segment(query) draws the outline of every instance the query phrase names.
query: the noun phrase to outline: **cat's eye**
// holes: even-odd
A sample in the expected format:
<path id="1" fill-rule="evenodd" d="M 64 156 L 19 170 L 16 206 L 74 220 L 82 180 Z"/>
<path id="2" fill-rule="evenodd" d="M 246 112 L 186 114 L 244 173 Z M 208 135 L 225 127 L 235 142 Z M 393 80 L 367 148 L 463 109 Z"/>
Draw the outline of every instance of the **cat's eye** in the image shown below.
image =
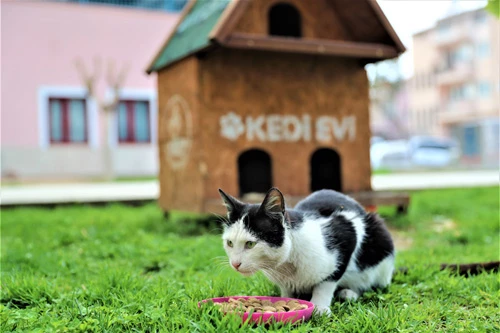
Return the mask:
<path id="1" fill-rule="evenodd" d="M 248 249 L 252 249 L 254 246 L 255 248 L 256 242 L 254 241 L 247 241 L 245 244 L 245 248 Z"/>
<path id="2" fill-rule="evenodd" d="M 228 240 L 227 241 L 227 246 L 232 247 L 233 247 L 233 245 L 232 241 Z"/>

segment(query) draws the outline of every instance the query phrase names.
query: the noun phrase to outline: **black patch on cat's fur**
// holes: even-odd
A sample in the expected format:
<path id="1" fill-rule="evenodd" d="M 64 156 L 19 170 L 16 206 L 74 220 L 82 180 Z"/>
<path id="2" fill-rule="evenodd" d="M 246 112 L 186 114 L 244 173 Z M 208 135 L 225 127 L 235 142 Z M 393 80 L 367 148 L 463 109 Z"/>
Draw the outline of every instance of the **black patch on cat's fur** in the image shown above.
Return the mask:
<path id="1" fill-rule="evenodd" d="M 310 211 L 319 213 L 321 216 L 326 217 L 330 216 L 334 212 L 345 210 L 349 211 L 353 211 L 359 214 L 366 214 L 362 206 L 355 200 L 339 192 L 332 190 L 321 190 L 313 193 L 304 199 L 298 202 L 294 209 L 301 211 Z"/>
<path id="2" fill-rule="evenodd" d="M 228 219 L 223 222 L 229 226 L 242 218 L 246 229 L 255 236 L 258 240 L 266 242 L 270 247 L 282 247 L 285 237 L 285 228 L 283 224 L 283 214 L 285 207 L 283 196 L 278 189 L 272 188 L 267 194 L 262 205 L 248 204 L 243 203 L 219 189 L 219 192 L 228 210 Z M 274 196 L 279 196 L 278 205 L 267 205 L 268 201 Z"/>
<path id="3" fill-rule="evenodd" d="M 390 255 L 394 254 L 394 248 L 391 236 L 382 219 L 378 214 L 372 213 L 368 213 L 364 219 L 365 223 L 365 236 L 357 257 L 357 267 L 361 270 L 374 266 Z"/>
<path id="4" fill-rule="evenodd" d="M 265 241 L 270 247 L 280 247 L 283 245 L 285 237 L 285 229 L 283 223 L 282 224 L 283 215 L 277 214 L 268 215 L 256 205 L 247 205 L 247 209 L 245 209 L 241 216 L 246 215 L 243 221 L 246 229 L 260 240 Z"/>
<path id="5" fill-rule="evenodd" d="M 326 280 L 329 281 L 336 281 L 340 279 L 344 273 L 347 267 L 353 252 L 354 252 L 356 245 L 356 233 L 353 224 L 342 215 L 334 215 L 332 218 L 331 223 L 323 227 L 323 234 L 325 238 L 326 247 L 330 251 L 337 250 L 339 255 L 338 258 L 339 264 L 336 271 L 331 274 Z"/>
<path id="6" fill-rule="evenodd" d="M 232 225 L 233 224 L 240 218 L 241 214 L 241 210 L 233 211 L 235 210 L 228 212 L 228 218 L 226 219 L 224 219 L 224 223 L 228 226 Z"/>
<path id="7" fill-rule="evenodd" d="M 320 208 L 322 209 L 318 209 L 320 210 L 318 211 L 321 216 L 326 217 L 327 217 L 333 214 L 334 213 L 334 209 L 332 208 Z"/>
<path id="8" fill-rule="evenodd" d="M 235 198 L 227 194 L 220 189 L 219 188 L 219 192 L 224 203 L 225 203 L 228 213 L 228 219 L 223 219 L 223 223 L 229 226 L 230 225 L 237 221 L 240 217 L 243 209 L 244 209 L 245 205 L 241 202 Z"/>

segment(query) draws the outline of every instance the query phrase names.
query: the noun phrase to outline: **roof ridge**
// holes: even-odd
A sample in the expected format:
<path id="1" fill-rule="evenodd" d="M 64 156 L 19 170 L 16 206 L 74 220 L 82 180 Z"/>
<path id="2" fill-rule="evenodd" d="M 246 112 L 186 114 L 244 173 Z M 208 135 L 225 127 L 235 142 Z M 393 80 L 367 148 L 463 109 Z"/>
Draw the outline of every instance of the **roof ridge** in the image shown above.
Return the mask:
<path id="1" fill-rule="evenodd" d="M 191 55 L 219 46 L 231 48 L 244 48 L 290 52 L 324 54 L 339 56 L 349 56 L 370 59 L 383 59 L 392 58 L 405 51 L 406 49 L 378 4 L 372 0 L 359 1 L 360 7 L 371 19 L 379 31 L 370 37 L 365 37 L 363 31 L 356 41 L 352 41 L 349 45 L 340 40 L 328 39 L 300 38 L 292 41 L 274 36 L 253 36 L 249 34 L 233 34 L 234 30 L 252 0 L 190 0 L 177 24 L 147 69 L 148 74 L 154 71 L 158 71 Z M 358 6 L 351 6 L 348 10 L 350 23 L 349 28 L 354 29 L 364 16 L 357 14 Z M 324 0 L 341 5 L 348 0 Z M 269 6 L 277 3 L 269 0 Z M 328 21 L 328 17 L 322 16 L 321 19 Z"/>

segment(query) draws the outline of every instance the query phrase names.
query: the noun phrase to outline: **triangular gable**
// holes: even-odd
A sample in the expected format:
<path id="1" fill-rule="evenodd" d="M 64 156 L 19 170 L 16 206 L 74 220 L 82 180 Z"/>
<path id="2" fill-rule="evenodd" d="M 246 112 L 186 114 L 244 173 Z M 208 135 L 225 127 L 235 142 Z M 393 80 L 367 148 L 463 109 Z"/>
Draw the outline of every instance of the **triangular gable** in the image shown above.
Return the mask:
<path id="1" fill-rule="evenodd" d="M 376 2 L 372 0 L 330 0 L 341 18 L 342 22 L 358 41 L 343 41 L 307 38 L 284 38 L 268 35 L 239 33 L 234 31 L 237 24 L 251 0 L 191 0 L 186 7 L 179 24 L 167 41 L 162 49 L 148 69 L 148 73 L 159 70 L 179 60 L 215 45 L 233 48 L 318 54 L 365 58 L 373 61 L 393 58 L 406 51 L 404 46 L 384 14 Z"/>
<path id="2" fill-rule="evenodd" d="M 375 41 L 380 42 L 384 40 L 383 44 L 391 44 L 396 48 L 399 53 L 405 52 L 406 48 L 397 35 L 395 31 L 380 7 L 375 0 L 327 0 L 331 1 L 334 8 L 343 18 L 344 23 L 359 39 L 359 43 Z M 234 0 L 234 6 L 227 9 L 216 26 L 209 36 L 222 45 L 230 38 L 230 36 L 251 0 Z M 373 27 L 365 21 L 370 18 L 372 24 L 377 22 L 380 26 L 378 31 L 374 31 Z M 364 12 L 360 17 L 360 11 Z"/>

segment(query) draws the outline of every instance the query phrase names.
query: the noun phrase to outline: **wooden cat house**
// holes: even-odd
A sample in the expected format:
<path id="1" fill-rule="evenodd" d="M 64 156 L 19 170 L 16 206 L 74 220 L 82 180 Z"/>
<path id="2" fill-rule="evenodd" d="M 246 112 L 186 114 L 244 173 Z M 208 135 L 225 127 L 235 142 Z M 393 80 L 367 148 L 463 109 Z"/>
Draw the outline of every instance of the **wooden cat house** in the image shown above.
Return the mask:
<path id="1" fill-rule="evenodd" d="M 364 64 L 396 57 L 406 50 L 376 2 L 371 0 L 192 0 L 186 6 L 177 25 L 147 69 L 148 73 L 156 72 L 158 81 L 158 116 L 160 204 L 164 210 L 183 210 L 201 212 L 223 212 L 218 192 L 218 187 L 233 195 L 256 200 L 272 186 L 277 186 L 289 199 L 289 204 L 318 189 L 329 188 L 359 196 L 373 199 L 371 188 L 369 108 L 369 84 Z"/>

